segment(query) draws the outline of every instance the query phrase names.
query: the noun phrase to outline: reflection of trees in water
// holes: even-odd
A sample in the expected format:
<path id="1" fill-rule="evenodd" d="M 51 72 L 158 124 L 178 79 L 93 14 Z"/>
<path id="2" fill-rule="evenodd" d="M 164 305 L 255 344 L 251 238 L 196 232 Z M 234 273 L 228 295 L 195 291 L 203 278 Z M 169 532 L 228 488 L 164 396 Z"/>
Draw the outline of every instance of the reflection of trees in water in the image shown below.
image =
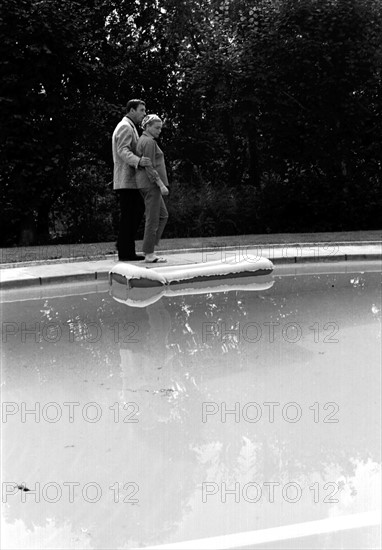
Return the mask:
<path id="1" fill-rule="evenodd" d="M 331 476 L 335 471 L 337 476 L 353 477 L 356 463 L 366 463 L 369 459 L 373 462 L 378 461 L 378 449 L 361 451 L 358 444 L 350 444 L 344 448 L 342 440 L 336 448 L 326 441 L 309 443 L 291 434 L 269 433 L 265 432 L 255 435 L 248 430 L 241 429 L 231 434 L 229 438 L 219 437 L 200 445 L 195 445 L 194 449 L 200 461 L 209 469 L 207 481 L 228 481 L 233 482 L 246 480 L 261 481 L 270 480 L 286 482 L 291 481 L 298 481 L 302 479 L 312 480 L 315 475 L 335 481 Z"/>
<path id="2" fill-rule="evenodd" d="M 356 461 L 378 461 L 378 441 L 370 438 L 369 417 L 360 419 L 354 432 L 340 425 L 341 437 L 322 440 L 312 424 L 304 431 L 290 424 L 201 422 L 201 404 L 227 394 L 230 375 L 247 376 L 249 372 L 260 393 L 266 392 L 269 370 L 274 369 L 293 384 L 301 366 L 315 359 L 318 352 L 309 339 L 293 344 L 279 340 L 271 346 L 264 338 L 255 346 L 238 337 L 236 329 L 246 323 L 255 322 L 262 326 L 267 322 L 296 322 L 307 325 L 335 320 L 342 330 L 375 322 L 375 306 L 378 302 L 374 273 L 364 276 L 362 284 L 350 274 L 313 277 L 308 281 L 295 276 L 278 280 L 271 290 L 259 293 L 238 292 L 166 298 L 144 309 L 125 307 L 104 294 L 44 300 L 37 320 L 33 309 L 29 313 L 29 323 L 59 320 L 77 329 L 72 345 L 42 342 L 37 349 L 33 341 L 21 350 L 15 345 L 15 363 L 26 350 L 38 349 L 41 358 L 38 369 L 45 372 L 45 381 L 57 367 L 71 368 L 78 377 L 85 371 L 101 381 L 113 374 L 108 384 L 119 392 L 121 401 L 135 401 L 141 406 L 142 416 L 139 427 L 113 426 L 113 435 L 120 442 L 105 462 L 105 442 L 93 451 L 94 461 L 89 462 L 88 479 L 97 480 L 104 467 L 116 473 L 116 479 L 125 480 L 137 478 L 145 471 L 145 481 L 140 488 L 140 503 L 136 506 L 118 507 L 104 499 L 96 505 L 83 504 L 77 509 L 60 503 L 48 509 L 58 526 L 70 521 L 74 532 L 89 524 L 89 509 L 92 517 L 92 543 L 94 547 L 121 546 L 132 540 L 140 545 L 156 542 L 174 532 L 190 509 L 189 502 L 202 481 L 290 480 L 311 479 L 318 475 L 324 479 L 334 471 L 347 478 L 354 475 Z M 28 507 L 14 499 L 7 510 L 7 522 L 22 518 L 30 529 L 47 525 L 47 515 L 42 515 L 40 506 Z M 33 461 L 35 441 L 24 441 L 24 461 L 31 461 L 31 476 L 39 474 Z M 86 444 L 74 451 L 72 468 L 74 479 L 76 465 L 90 460 Z M 223 339 L 221 330 L 211 331 L 203 339 L 203 323 L 211 323 L 216 327 L 236 331 L 233 336 Z M 123 328 L 127 322 L 138 325 L 137 341 L 132 342 Z M 50 463 L 49 478 L 61 480 L 61 462 Z M 95 322 L 103 336 L 95 343 L 85 330 Z M 343 380 L 342 399 L 352 401 L 352 385 Z M 251 392 L 243 386 L 241 398 L 244 403 L 251 400 Z M 364 377 L 362 392 L 370 383 L 370 377 Z M 283 357 L 290 372 L 283 372 Z M 245 378 L 232 378 L 241 384 Z M 110 518 L 109 526 L 105 526 L 105 517 Z"/>
<path id="3" fill-rule="evenodd" d="M 166 306 L 176 321 L 172 324 L 171 339 L 178 348 L 180 354 L 208 353 L 210 351 L 216 352 L 216 345 L 220 337 L 213 325 L 224 322 L 227 330 L 233 329 L 242 319 L 245 314 L 245 310 L 240 302 L 237 298 L 237 292 L 220 293 L 218 301 L 215 294 L 191 296 L 174 299 L 168 299 Z M 238 343 L 233 339 L 229 339 L 228 347 L 238 350 Z M 209 339 L 203 338 L 203 324 L 204 326 L 204 332 L 208 332 Z M 225 346 L 223 343 L 221 351 L 225 352 Z"/>
<path id="4" fill-rule="evenodd" d="M 316 322 L 323 325 L 327 320 L 335 321 L 340 317 L 342 328 L 358 319 L 359 322 L 373 322 L 373 314 L 380 312 L 380 308 L 374 306 L 380 302 L 378 291 L 379 273 L 369 273 L 365 276 L 350 274 L 345 275 L 341 274 L 318 275 L 305 278 L 292 276 L 280 278 L 272 289 L 261 292 L 248 292 L 242 291 L 220 294 L 217 301 L 215 294 L 189 296 L 162 299 L 174 321 L 171 328 L 171 341 L 180 354 L 213 353 L 219 352 L 223 354 L 230 350 L 240 353 L 243 341 L 242 327 L 247 324 L 256 323 L 263 329 L 262 335 L 268 338 L 271 330 L 265 323 L 282 325 L 291 322 L 296 322 L 301 326 Z M 257 333 L 249 331 L 243 335 L 249 340 L 256 339 Z M 365 300 L 365 295 L 369 295 L 369 299 Z"/>
<path id="5" fill-rule="evenodd" d="M 20 375 L 20 384 L 27 377 L 46 381 L 70 368 L 72 376 L 81 379 L 86 375 L 90 375 L 103 377 L 107 374 L 118 373 L 119 358 L 112 318 L 114 307 L 106 293 L 94 294 L 18 302 L 13 303 L 8 317 L 20 327 L 36 331 L 26 335 L 21 345 L 21 329 L 13 338 L 8 336 L 8 345 L 12 352 L 5 366 L 11 377 L 15 366 L 22 364 L 26 367 Z"/>
<path id="6" fill-rule="evenodd" d="M 263 322 L 274 323 L 298 322 L 307 324 L 329 320 L 336 321 L 340 316 L 342 329 L 348 323 L 372 321 L 380 312 L 378 290 L 379 274 L 369 274 L 363 276 L 351 274 L 343 275 L 332 274 L 324 276 L 312 276 L 307 280 L 300 277 L 289 277 L 278 280 L 273 289 L 263 292 L 237 292 L 168 298 L 162 298 L 159 304 L 167 310 L 171 325 L 166 338 L 167 349 L 173 352 L 173 363 L 178 359 L 178 367 L 182 368 L 182 356 L 203 356 L 204 360 L 235 351 L 239 355 L 243 350 L 243 336 L 238 329 L 247 323 L 256 322 L 263 328 L 262 341 L 269 333 Z M 150 344 L 151 349 L 155 348 L 156 329 L 149 331 L 148 311 L 153 307 L 143 309 L 126 307 L 110 298 L 107 293 L 41 300 L 38 314 L 27 305 L 36 302 L 20 302 L 16 317 L 12 312 L 12 320 L 29 328 L 37 327 L 37 336 L 27 336 L 25 346 L 17 346 L 21 334 L 16 335 L 13 351 L 21 361 L 26 347 L 31 356 L 45 354 L 41 366 L 65 368 L 68 364 L 73 370 L 82 371 L 85 364 L 103 374 L 108 367 L 114 374 L 118 373 L 118 344 L 129 343 L 129 329 L 123 327 L 136 325 L 138 330 L 136 336 L 140 342 L 144 340 Z M 322 303 L 326 303 L 326 319 L 316 317 L 316 308 L 322 309 Z M 59 325 L 62 332 L 61 338 L 57 338 L 55 325 Z M 211 327 L 204 328 L 208 333 L 203 335 L 203 323 L 211 323 Z M 289 354 L 292 347 L 285 346 L 283 351 Z M 252 338 L 256 333 L 248 331 L 248 337 Z M 299 346 L 293 346 L 294 355 Z M 163 349 L 158 341 L 157 350 Z M 364 295 L 371 297 L 365 301 Z M 373 283 L 375 290 L 370 290 Z"/>
<path id="7" fill-rule="evenodd" d="M 298 291 L 293 297 L 286 296 L 285 288 L 263 294 L 229 293 L 217 301 L 213 295 L 165 299 L 161 302 L 168 312 L 172 320 L 170 333 L 167 339 L 167 348 L 176 346 L 178 352 L 172 360 L 181 368 L 171 373 L 175 380 L 188 390 L 178 395 L 170 405 L 181 413 L 173 416 L 173 420 L 182 423 L 183 430 L 190 430 L 187 440 L 191 441 L 199 462 L 211 472 L 211 468 L 227 479 L 235 479 L 245 473 L 247 477 L 252 473 L 264 479 L 274 479 L 297 480 L 303 478 L 308 480 L 317 475 L 324 479 L 333 474 L 351 477 L 354 473 L 356 461 L 377 460 L 378 442 L 372 440 L 368 431 L 349 432 L 349 437 L 331 438 L 327 441 L 320 439 L 320 434 L 306 442 L 306 433 L 311 434 L 308 428 L 303 439 L 300 431 L 296 432 L 294 426 L 275 427 L 268 424 L 249 426 L 242 423 L 234 429 L 219 424 L 199 426 L 199 430 L 195 430 L 195 425 L 189 423 L 198 413 L 190 399 L 199 398 L 199 408 L 205 394 L 204 379 L 219 376 L 218 372 L 222 367 L 221 358 L 229 352 L 232 362 L 230 366 L 232 371 L 243 370 L 249 367 L 239 357 L 243 350 L 243 343 L 232 337 L 229 346 L 222 342 L 221 333 L 210 334 L 209 341 L 202 341 L 201 336 L 203 322 L 224 323 L 227 330 L 249 320 L 259 322 L 286 322 L 292 321 L 308 324 L 318 320 L 314 310 L 320 311 L 319 323 L 336 320 L 342 329 L 352 325 L 355 314 L 359 324 L 372 323 L 374 319 L 370 305 L 373 296 L 365 297 L 365 289 L 349 295 L 349 281 L 339 276 L 325 277 L 325 286 L 341 286 L 340 296 L 331 295 L 329 299 L 318 278 L 312 295 L 311 288 L 299 290 L 296 278 L 290 278 L 285 286 Z M 299 344 L 290 349 L 290 343 L 282 341 L 267 350 L 277 356 L 293 358 L 295 363 L 308 363 L 318 351 L 312 351 L 311 347 Z M 344 399 L 352 399 L 352 395 L 344 391 Z M 208 459 L 211 445 L 215 450 Z M 189 382 L 192 376 L 194 383 L 192 387 Z M 243 453 L 248 462 L 243 461 Z M 186 406 L 180 407 L 181 401 Z"/>

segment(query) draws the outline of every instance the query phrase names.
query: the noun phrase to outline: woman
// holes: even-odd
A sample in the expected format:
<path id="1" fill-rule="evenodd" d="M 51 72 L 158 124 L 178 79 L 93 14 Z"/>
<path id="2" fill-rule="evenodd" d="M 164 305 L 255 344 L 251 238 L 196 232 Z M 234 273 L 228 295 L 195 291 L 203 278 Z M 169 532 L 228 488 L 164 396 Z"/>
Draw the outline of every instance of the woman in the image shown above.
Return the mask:
<path id="1" fill-rule="evenodd" d="M 145 203 L 145 225 L 143 245 L 143 249 L 146 263 L 162 263 L 168 261 L 165 259 L 156 255 L 154 251 L 160 240 L 168 219 L 168 212 L 162 196 L 169 194 L 167 175 L 164 158 L 164 155 L 155 140 L 159 137 L 162 129 L 162 120 L 156 115 L 148 115 L 142 120 L 143 133 L 138 141 L 136 151 L 138 156 L 143 156 L 151 159 L 152 166 L 139 167 L 136 173 L 136 182 Z"/>

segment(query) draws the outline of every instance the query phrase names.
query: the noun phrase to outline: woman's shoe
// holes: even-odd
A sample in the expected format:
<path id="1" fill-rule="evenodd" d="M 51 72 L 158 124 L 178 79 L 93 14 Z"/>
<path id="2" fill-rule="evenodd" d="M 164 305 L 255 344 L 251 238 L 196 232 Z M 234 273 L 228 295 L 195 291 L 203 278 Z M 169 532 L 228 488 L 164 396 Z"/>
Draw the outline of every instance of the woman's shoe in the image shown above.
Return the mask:
<path id="1" fill-rule="evenodd" d="M 152 255 L 146 255 L 145 259 L 145 263 L 165 263 L 168 261 L 165 258 Z"/>

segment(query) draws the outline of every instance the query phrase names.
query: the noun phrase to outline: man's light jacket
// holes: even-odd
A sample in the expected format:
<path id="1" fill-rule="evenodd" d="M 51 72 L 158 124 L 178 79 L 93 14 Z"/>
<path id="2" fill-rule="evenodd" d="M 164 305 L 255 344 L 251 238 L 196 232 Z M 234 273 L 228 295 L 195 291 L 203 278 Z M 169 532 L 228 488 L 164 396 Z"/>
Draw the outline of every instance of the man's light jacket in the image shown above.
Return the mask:
<path id="1" fill-rule="evenodd" d="M 132 120 L 125 116 L 118 124 L 115 129 L 112 138 L 112 148 L 114 165 L 113 186 L 114 190 L 123 189 L 136 189 L 136 172 L 140 157 L 136 155 L 136 148 L 139 136 L 135 126 Z"/>

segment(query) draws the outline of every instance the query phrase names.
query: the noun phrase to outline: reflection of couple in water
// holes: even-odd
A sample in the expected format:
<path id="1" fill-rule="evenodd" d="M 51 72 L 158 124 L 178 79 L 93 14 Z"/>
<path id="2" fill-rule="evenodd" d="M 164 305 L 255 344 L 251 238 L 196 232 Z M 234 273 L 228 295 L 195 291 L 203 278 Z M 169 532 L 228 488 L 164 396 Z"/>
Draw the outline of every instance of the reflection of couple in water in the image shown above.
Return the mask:
<path id="1" fill-rule="evenodd" d="M 134 323 L 139 327 L 135 337 L 136 341 L 121 343 L 120 349 L 122 386 L 120 395 L 123 402 L 137 402 L 144 426 L 150 417 L 153 421 L 170 417 L 174 399 L 180 391 L 184 391 L 183 380 L 179 380 L 179 375 L 174 368 L 177 362 L 177 357 L 173 349 L 168 342 L 168 336 L 171 330 L 171 317 L 164 304 L 163 299 L 144 309 L 134 309 Z"/>

